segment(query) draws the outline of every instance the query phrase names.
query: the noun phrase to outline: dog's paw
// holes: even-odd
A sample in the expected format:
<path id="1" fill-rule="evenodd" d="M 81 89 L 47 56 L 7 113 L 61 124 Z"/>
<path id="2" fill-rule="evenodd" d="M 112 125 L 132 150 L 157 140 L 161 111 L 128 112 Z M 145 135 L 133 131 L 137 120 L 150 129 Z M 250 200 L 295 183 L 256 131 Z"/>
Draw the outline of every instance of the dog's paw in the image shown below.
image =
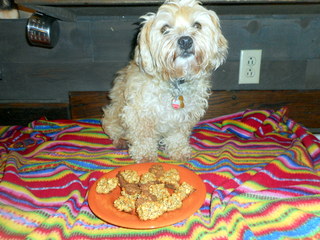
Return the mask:
<path id="1" fill-rule="evenodd" d="M 138 163 L 157 162 L 158 158 L 158 156 L 157 149 L 151 148 L 141 147 L 142 145 L 137 146 L 133 145 L 129 147 L 129 155 Z"/>
<path id="2" fill-rule="evenodd" d="M 113 145 L 116 147 L 114 148 L 121 149 L 127 149 L 128 147 L 127 141 L 125 139 L 121 138 L 119 139 L 117 139 L 113 140 Z"/>
<path id="3" fill-rule="evenodd" d="M 194 154 L 177 154 L 171 155 L 170 153 L 170 159 L 172 159 L 179 162 L 185 162 L 191 159 L 193 155 Z"/>
<path id="4" fill-rule="evenodd" d="M 157 157 L 155 158 L 144 158 L 136 160 L 135 159 L 136 163 L 146 163 L 153 162 L 157 162 L 158 158 Z"/>
<path id="5" fill-rule="evenodd" d="M 189 146 L 181 146 L 174 149 L 168 150 L 168 154 L 170 158 L 170 159 L 175 160 L 180 162 L 184 162 L 189 160 L 193 157 L 192 148 Z"/>

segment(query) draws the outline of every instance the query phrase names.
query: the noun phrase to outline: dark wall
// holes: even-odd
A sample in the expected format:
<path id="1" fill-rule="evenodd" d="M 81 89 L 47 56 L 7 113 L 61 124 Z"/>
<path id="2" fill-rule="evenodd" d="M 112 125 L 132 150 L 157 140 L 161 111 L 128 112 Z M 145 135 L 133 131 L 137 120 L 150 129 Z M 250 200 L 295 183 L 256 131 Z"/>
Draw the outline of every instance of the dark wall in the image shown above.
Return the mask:
<path id="1" fill-rule="evenodd" d="M 137 14 L 121 16 L 96 16 L 78 17 L 75 22 L 68 22 L 60 21 L 61 32 L 59 41 L 55 48 L 51 49 L 32 47 L 27 43 L 25 36 L 26 19 L 8 20 L 0 20 L 0 103 L 11 102 L 68 102 L 68 91 L 98 91 L 110 89 L 114 74 L 118 70 L 128 62 L 132 48 L 132 43 L 136 34 L 137 24 L 139 15 L 143 15 L 145 11 Z M 290 89 L 320 89 L 320 14 L 269 14 L 221 14 L 221 21 L 222 30 L 229 43 L 229 53 L 227 62 L 215 72 L 213 80 L 213 90 L 261 89 L 265 90 Z M 260 84 L 238 85 L 240 49 L 262 49 L 262 61 L 260 79 Z"/>

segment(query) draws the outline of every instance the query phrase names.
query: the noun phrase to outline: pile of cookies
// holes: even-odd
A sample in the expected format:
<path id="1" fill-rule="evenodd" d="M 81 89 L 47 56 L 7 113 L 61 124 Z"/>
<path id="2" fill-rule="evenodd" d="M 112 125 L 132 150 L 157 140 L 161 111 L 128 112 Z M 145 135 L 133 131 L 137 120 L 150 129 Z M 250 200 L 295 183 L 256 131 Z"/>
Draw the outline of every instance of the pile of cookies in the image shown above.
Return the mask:
<path id="1" fill-rule="evenodd" d="M 171 211 L 180 208 L 182 205 L 182 201 L 195 191 L 194 187 L 185 182 L 180 183 L 180 176 L 178 171 L 174 168 L 165 171 L 162 165 L 156 164 L 151 166 L 149 170 L 140 176 L 135 170 L 125 170 L 118 172 L 117 176 L 113 178 L 103 178 L 98 181 L 96 189 L 97 193 L 107 194 L 114 190 L 119 185 L 121 189 L 121 194 L 114 202 L 114 207 L 121 211 L 132 213 L 136 213 L 141 220 L 151 220 L 157 218 L 167 211 Z"/>

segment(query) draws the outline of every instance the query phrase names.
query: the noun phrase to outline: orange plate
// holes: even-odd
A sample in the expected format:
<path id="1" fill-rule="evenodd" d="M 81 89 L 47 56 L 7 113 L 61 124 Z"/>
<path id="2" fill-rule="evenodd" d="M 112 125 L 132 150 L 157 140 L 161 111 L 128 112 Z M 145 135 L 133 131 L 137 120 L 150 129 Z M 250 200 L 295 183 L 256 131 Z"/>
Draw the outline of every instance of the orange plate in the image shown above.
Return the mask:
<path id="1" fill-rule="evenodd" d="M 127 228 L 138 229 L 146 229 L 159 228 L 177 223 L 189 217 L 201 207 L 204 202 L 206 193 L 206 188 L 201 178 L 193 172 L 185 168 L 175 165 L 163 163 L 143 163 L 139 164 L 129 165 L 115 169 L 106 174 L 101 177 L 107 178 L 111 178 L 116 176 L 118 172 L 129 169 L 137 171 L 140 175 L 148 171 L 151 166 L 155 164 L 160 164 L 167 170 L 174 168 L 179 171 L 181 182 L 185 181 L 194 187 L 197 190 L 184 200 L 181 208 L 176 210 L 165 213 L 156 219 L 144 221 L 139 219 L 137 215 L 118 211 L 113 205 L 114 200 L 118 198 L 120 194 L 120 188 L 118 187 L 108 194 L 100 194 L 96 192 L 96 186 L 98 181 L 96 181 L 90 189 L 88 199 L 89 205 L 94 214 L 103 220 L 111 224 Z"/>

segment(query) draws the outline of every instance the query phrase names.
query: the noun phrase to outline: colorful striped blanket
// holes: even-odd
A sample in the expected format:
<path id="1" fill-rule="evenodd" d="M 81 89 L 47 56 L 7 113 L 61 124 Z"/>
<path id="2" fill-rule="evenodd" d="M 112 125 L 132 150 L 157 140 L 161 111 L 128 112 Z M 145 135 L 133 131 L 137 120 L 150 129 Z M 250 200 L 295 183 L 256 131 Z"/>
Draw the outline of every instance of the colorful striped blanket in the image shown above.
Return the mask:
<path id="1" fill-rule="evenodd" d="M 126 229 L 112 225 L 97 218 L 90 209 L 87 199 L 89 188 L 99 177 L 115 168 L 134 163 L 128 155 L 127 150 L 115 149 L 111 141 L 102 130 L 98 119 L 48 121 L 44 119 L 32 122 L 28 127 L 16 126 L 0 126 L 0 239 L 228 239 L 320 239 L 320 145 L 318 140 L 305 128 L 286 117 L 286 107 L 277 111 L 262 110 L 256 111 L 251 110 L 200 122 L 194 129 L 190 141 L 194 149 L 194 157 L 186 163 L 175 162 L 159 150 L 159 161 L 179 165 L 193 171 L 202 178 L 206 186 L 206 198 L 201 208 L 188 218 L 171 226 L 147 230 Z"/>

